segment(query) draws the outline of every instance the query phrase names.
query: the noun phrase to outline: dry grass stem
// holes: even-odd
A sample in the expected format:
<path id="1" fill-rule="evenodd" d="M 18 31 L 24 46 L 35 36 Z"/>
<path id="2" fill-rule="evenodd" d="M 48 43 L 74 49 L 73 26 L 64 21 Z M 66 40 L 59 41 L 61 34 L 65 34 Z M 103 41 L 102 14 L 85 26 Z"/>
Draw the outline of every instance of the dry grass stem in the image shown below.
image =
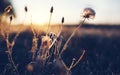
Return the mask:
<path id="1" fill-rule="evenodd" d="M 57 36 L 53 41 L 51 45 L 50 44 L 49 49 L 52 47 L 57 40 L 58 36 L 59 38 L 61 33 L 62 32 L 64 20 L 64 18 L 63 16 L 61 22 L 62 24 L 60 30 L 57 35 Z"/>
<path id="2" fill-rule="evenodd" d="M 73 32 L 67 40 L 62 50 L 61 51 L 60 55 L 65 51 L 67 47 L 69 42 L 73 36 L 74 36 L 76 32 L 83 24 L 86 19 L 85 17 L 84 19 L 79 25 Z"/>
<path id="3" fill-rule="evenodd" d="M 17 33 L 17 36 L 16 34 L 14 38 L 11 43 L 9 40 L 9 38 L 11 29 L 11 25 L 13 18 L 13 16 L 11 14 L 9 18 L 10 22 L 9 25 L 6 27 L 8 28 L 6 32 L 1 24 L 1 33 L 6 42 L 7 47 L 7 51 L 6 52 L 8 56 L 8 59 L 14 70 L 18 75 L 19 73 L 15 64 L 12 57 L 12 50 L 15 44 L 16 38 L 18 37 L 19 33 Z M 2 16 L 6 16 L 8 12 L 9 13 L 12 9 L 12 8 L 13 7 L 9 6 L 7 7 L 6 7 Z"/>
<path id="4" fill-rule="evenodd" d="M 51 21 L 52 17 L 53 9 L 53 5 L 50 10 L 50 16 L 48 26 L 47 28 L 46 35 L 48 34 Z"/>
<path id="5" fill-rule="evenodd" d="M 72 68 L 76 66 L 82 59 L 85 53 L 85 50 L 83 50 L 82 54 L 77 61 L 77 62 L 74 63 L 72 67 Z"/>

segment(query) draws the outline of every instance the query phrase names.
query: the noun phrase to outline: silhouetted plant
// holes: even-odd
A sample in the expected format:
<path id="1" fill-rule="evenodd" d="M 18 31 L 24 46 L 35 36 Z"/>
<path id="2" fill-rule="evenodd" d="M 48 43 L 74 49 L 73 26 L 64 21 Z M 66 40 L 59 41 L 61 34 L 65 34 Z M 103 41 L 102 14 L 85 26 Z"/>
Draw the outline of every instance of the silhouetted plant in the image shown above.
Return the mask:
<path id="1" fill-rule="evenodd" d="M 49 28 L 51 22 L 52 14 L 54 9 L 53 6 L 52 6 L 50 10 L 50 16 L 48 26 L 46 34 L 48 34 Z"/>
<path id="2" fill-rule="evenodd" d="M 93 18 L 95 17 L 95 13 L 93 9 L 89 8 L 85 8 L 83 12 L 83 17 L 84 19 L 83 20 L 79 25 L 73 32 L 67 40 L 60 54 L 61 55 L 64 50 L 66 50 L 68 44 L 71 39 L 75 34 L 78 29 L 82 26 L 86 19 Z"/>
<path id="3" fill-rule="evenodd" d="M 1 32 L 1 33 L 6 42 L 7 47 L 7 51 L 6 52 L 8 56 L 8 59 L 13 69 L 13 72 L 16 72 L 18 75 L 19 73 L 15 64 L 13 60 L 12 53 L 13 46 L 15 45 L 16 37 L 15 35 L 15 37 L 12 41 L 11 43 L 9 40 L 10 33 L 11 23 L 13 19 L 12 15 L 11 14 L 9 18 L 10 22 L 8 28 L 7 26 L 8 30 L 4 30 L 4 27 L 2 25 Z M 8 12 L 9 13 L 12 9 L 12 6 L 7 6 L 9 7 L 6 7 L 2 16 L 6 16 Z"/>
<path id="4" fill-rule="evenodd" d="M 49 22 L 47 27 L 46 34 L 45 36 L 41 36 L 41 44 L 39 48 L 40 49 L 37 49 L 38 45 L 38 38 L 36 32 L 35 34 L 35 29 L 33 28 L 32 21 L 31 22 L 31 28 L 33 35 L 31 51 L 32 53 L 32 60 L 27 66 L 27 70 L 31 73 L 33 73 L 33 75 L 38 75 L 36 74 L 43 75 L 44 75 L 49 68 L 52 67 L 53 67 L 52 70 L 54 70 L 56 69 L 56 67 L 61 70 L 63 69 L 64 70 L 63 73 L 60 74 L 64 75 L 62 74 L 66 75 L 70 75 L 71 70 L 81 61 L 85 53 L 85 51 L 84 49 L 81 55 L 78 59 L 77 61 L 75 58 L 73 58 L 70 66 L 67 66 L 63 60 L 62 57 L 63 52 L 67 49 L 68 45 L 68 44 L 73 36 L 74 36 L 77 30 L 82 26 L 86 19 L 93 19 L 95 16 L 95 12 L 94 10 L 90 8 L 86 8 L 84 9 L 82 17 L 84 18 L 82 22 L 80 23 L 78 27 L 76 27 L 70 36 L 65 43 L 62 49 L 61 48 L 62 43 L 63 45 L 62 40 L 64 38 L 60 38 L 62 37 L 61 31 L 62 33 L 64 22 L 64 17 L 62 17 L 60 30 L 59 30 L 57 34 L 53 33 L 55 32 L 50 32 L 49 34 L 49 29 L 51 22 L 53 11 L 54 10 L 53 5 L 50 10 L 50 15 Z M 5 31 L 2 29 L 3 28 L 3 24 L 0 25 L 2 28 L 1 27 L 1 33 L 6 42 L 7 47 L 7 51 L 6 52 L 8 56 L 8 59 L 12 68 L 13 68 L 13 72 L 17 73 L 15 74 L 18 75 L 19 75 L 19 73 L 16 65 L 13 60 L 12 53 L 13 48 L 16 42 L 17 37 L 19 36 L 20 32 L 18 32 L 15 36 L 12 41 L 9 41 L 10 31 L 11 31 L 10 27 L 11 29 L 11 25 L 13 18 L 13 17 L 11 14 L 9 18 L 10 23 L 9 24 L 8 29 L 9 30 Z M 7 6 L 9 7 L 6 7 L 4 11 L 3 16 L 5 16 L 11 11 L 12 7 L 11 6 Z M 24 9 L 25 11 L 25 16 L 26 18 L 26 14 L 28 11 L 28 9 L 26 5 Z M 48 75 L 54 75 L 55 73 L 53 71 Z M 4 72 L 5 75 L 6 70 L 6 66 Z M 24 19 L 25 22 L 25 18 Z M 7 65 L 8 67 L 8 64 Z"/>
<path id="5" fill-rule="evenodd" d="M 65 72 L 66 75 L 70 75 L 70 73 L 71 69 L 77 65 L 83 57 L 85 53 L 85 51 L 84 49 L 82 54 L 76 62 L 75 61 L 74 57 L 73 60 L 70 66 L 71 67 L 67 67 L 65 63 L 64 62 L 61 57 L 63 52 L 65 51 L 67 47 L 69 42 L 73 36 L 74 36 L 76 31 L 82 26 L 80 25 L 84 25 L 83 24 L 87 17 L 87 19 L 89 18 L 93 18 L 90 16 L 95 16 L 95 12 L 89 9 L 86 10 L 86 9 L 82 12 L 85 13 L 83 17 L 84 19 L 79 25 L 73 32 L 67 40 L 65 44 L 62 49 L 63 50 L 58 50 L 56 46 L 57 46 L 57 42 L 61 42 L 57 40 L 61 35 L 60 35 L 62 30 L 62 26 L 61 25 L 61 29 L 58 34 L 59 35 L 57 35 L 53 33 L 49 33 L 51 34 L 42 37 L 41 44 L 40 48 L 37 53 L 36 62 L 38 61 L 43 62 L 39 65 L 43 66 L 43 70 L 47 64 L 48 65 L 49 62 L 58 63 L 57 61 L 61 62 L 62 64 L 60 65 L 63 65 L 66 70 L 66 74 Z M 52 15 L 53 9 L 53 7 L 52 6 L 50 12 Z M 62 25 L 64 22 L 64 16 L 61 21 Z M 49 22 L 48 26 L 49 25 L 50 25 L 51 16 Z M 86 13 L 87 12 L 89 13 Z"/>
<path id="6" fill-rule="evenodd" d="M 83 13 L 82 17 L 85 18 L 90 19 L 94 19 L 95 15 L 95 11 L 93 9 L 89 8 L 85 8 L 83 12 Z"/>

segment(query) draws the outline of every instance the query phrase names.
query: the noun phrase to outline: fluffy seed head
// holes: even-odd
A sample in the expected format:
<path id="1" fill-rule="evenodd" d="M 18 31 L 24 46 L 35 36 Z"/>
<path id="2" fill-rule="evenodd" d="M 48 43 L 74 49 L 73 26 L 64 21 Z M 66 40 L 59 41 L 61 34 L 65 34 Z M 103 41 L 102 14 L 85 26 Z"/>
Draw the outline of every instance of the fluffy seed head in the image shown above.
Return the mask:
<path id="1" fill-rule="evenodd" d="M 54 10 L 53 5 L 50 10 L 50 13 L 53 13 L 53 8 Z"/>
<path id="2" fill-rule="evenodd" d="M 12 7 L 10 4 L 9 6 L 7 6 L 4 10 L 5 13 L 9 13 L 11 11 Z"/>
<path id="3" fill-rule="evenodd" d="M 83 12 L 83 15 L 81 15 L 85 18 L 92 19 L 94 19 L 95 15 L 96 14 L 94 10 L 90 8 L 85 8 Z"/>

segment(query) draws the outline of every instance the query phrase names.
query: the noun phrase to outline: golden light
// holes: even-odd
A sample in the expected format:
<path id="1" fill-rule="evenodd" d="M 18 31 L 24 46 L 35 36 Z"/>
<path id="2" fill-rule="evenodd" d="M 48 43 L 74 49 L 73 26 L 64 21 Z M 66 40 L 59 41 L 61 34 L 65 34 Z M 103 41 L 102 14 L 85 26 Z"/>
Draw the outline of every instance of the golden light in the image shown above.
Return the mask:
<path id="1" fill-rule="evenodd" d="M 34 15 L 33 17 L 32 15 L 32 22 L 36 24 L 43 25 L 47 23 L 48 23 L 48 21 L 47 17 L 43 16 L 45 15 L 42 16 L 42 14 L 39 18 L 38 15 Z"/>

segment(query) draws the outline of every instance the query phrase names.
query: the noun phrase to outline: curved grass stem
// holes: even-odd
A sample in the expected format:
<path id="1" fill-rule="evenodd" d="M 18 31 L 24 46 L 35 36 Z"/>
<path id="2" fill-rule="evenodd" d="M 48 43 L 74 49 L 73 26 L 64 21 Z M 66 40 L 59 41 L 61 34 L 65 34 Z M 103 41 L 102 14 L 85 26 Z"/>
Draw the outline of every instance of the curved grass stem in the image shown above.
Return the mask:
<path id="1" fill-rule="evenodd" d="M 69 42 L 71 39 L 75 34 L 78 29 L 82 26 L 86 19 L 85 17 L 84 19 L 79 25 L 73 32 L 67 40 L 63 48 L 60 53 L 60 57 L 61 55 L 64 51 L 65 51 L 67 47 Z"/>
<path id="2" fill-rule="evenodd" d="M 77 61 L 73 64 L 72 68 L 76 66 L 82 59 L 85 53 L 85 50 L 83 50 L 82 54 Z"/>
<path id="3" fill-rule="evenodd" d="M 8 28 L 6 32 L 1 24 L 1 33 L 6 42 L 7 47 L 7 51 L 5 52 L 7 52 L 8 60 L 12 66 L 13 70 L 14 71 L 19 75 L 19 73 L 16 66 L 14 61 L 13 60 L 12 54 L 12 50 L 14 46 L 17 36 L 18 38 L 19 33 L 17 33 L 17 34 L 12 41 L 11 43 L 9 40 L 9 39 L 11 28 L 12 19 L 10 19 L 10 22 L 7 28 Z"/>
<path id="4" fill-rule="evenodd" d="M 12 55 L 8 53 L 8 59 L 14 69 L 15 72 L 19 75 L 19 73 L 17 68 L 13 60 Z"/>

